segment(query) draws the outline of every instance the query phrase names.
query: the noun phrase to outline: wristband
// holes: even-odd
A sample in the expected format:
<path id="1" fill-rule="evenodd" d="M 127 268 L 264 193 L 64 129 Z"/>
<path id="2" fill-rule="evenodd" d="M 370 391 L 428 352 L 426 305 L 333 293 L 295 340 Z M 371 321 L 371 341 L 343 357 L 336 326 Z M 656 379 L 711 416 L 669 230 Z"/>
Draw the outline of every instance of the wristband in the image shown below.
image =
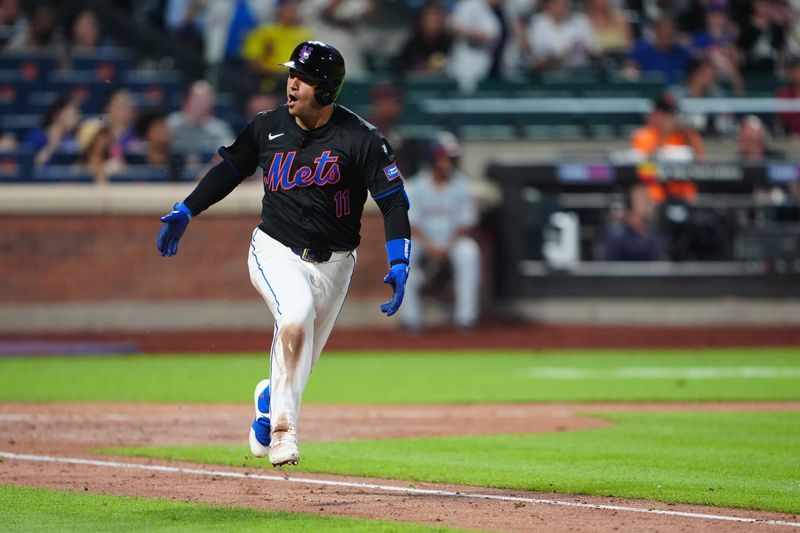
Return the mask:
<path id="1" fill-rule="evenodd" d="M 178 203 L 173 204 L 173 209 L 179 211 L 184 214 L 188 216 L 190 220 L 193 216 L 191 210 L 182 202 Z"/>
<path id="2" fill-rule="evenodd" d="M 407 238 L 399 238 L 388 241 L 386 244 L 387 255 L 389 264 L 392 266 L 399 263 L 409 264 L 411 249 L 411 240 Z"/>

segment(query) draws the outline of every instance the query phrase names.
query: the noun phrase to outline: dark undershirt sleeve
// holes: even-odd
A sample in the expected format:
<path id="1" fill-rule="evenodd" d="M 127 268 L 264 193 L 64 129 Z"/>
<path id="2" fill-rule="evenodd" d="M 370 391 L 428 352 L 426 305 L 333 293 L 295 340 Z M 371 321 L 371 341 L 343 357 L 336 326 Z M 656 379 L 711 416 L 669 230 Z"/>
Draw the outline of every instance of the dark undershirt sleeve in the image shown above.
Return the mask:
<path id="1" fill-rule="evenodd" d="M 403 238 L 410 238 L 410 226 L 408 216 L 409 205 L 406 196 L 402 189 L 388 196 L 375 200 L 384 218 L 384 223 L 385 237 L 387 242 L 394 239 Z"/>
<path id="2" fill-rule="evenodd" d="M 227 162 L 224 160 L 209 170 L 198 184 L 194 190 L 183 202 L 191 211 L 193 216 L 196 216 L 224 198 L 243 181 L 244 177 L 236 174 Z"/>

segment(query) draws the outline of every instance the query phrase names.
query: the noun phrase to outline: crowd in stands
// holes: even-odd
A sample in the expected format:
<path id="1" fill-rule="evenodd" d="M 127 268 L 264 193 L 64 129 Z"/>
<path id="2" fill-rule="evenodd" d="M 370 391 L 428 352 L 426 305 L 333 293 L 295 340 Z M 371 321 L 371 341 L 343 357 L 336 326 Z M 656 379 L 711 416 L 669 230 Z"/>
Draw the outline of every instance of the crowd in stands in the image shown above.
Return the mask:
<path id="1" fill-rule="evenodd" d="M 215 87 L 204 81 L 183 80 L 180 94 L 158 95 L 158 86 L 136 87 L 112 73 L 97 72 L 107 83 L 99 105 L 97 94 L 77 94 L 73 86 L 52 85 L 34 110 L 40 114 L 39 124 L 24 131 L 19 127 L 0 130 L 0 149 L 23 147 L 32 150 L 32 166 L 75 163 L 101 183 L 137 163 L 165 167 L 170 179 L 181 179 L 210 163 L 218 146 L 232 140 L 236 132 L 254 113 L 281 103 L 286 70 L 279 66 L 298 41 L 315 38 L 337 45 L 347 59 L 348 79 L 355 79 L 378 67 L 396 74 L 395 78 L 435 76 L 451 80 L 467 95 L 487 79 L 511 80 L 534 86 L 538 75 L 594 69 L 625 80 L 660 79 L 670 94 L 657 101 L 645 125 L 631 137 L 631 147 L 646 159 L 668 147 L 685 147 L 696 160 L 704 158 L 703 137 L 734 136 L 754 126 L 729 113 L 677 115 L 680 100 L 748 95 L 747 79 L 766 75 L 786 80 L 776 96 L 792 100 L 800 96 L 800 20 L 800 0 L 403 0 L 389 4 L 372 0 L 163 0 L 149 3 L 120 0 L 110 3 L 129 10 L 134 19 L 148 16 L 182 43 L 195 47 L 209 65 L 233 65 L 258 83 L 251 97 L 220 114 Z M 99 15 L 79 2 L 69 6 L 47 1 L 0 0 L 0 58 L 25 52 L 53 55 L 55 69 L 75 73 L 82 58 L 125 51 L 126 43 L 115 43 L 104 30 Z M 400 84 L 375 86 L 368 116 L 400 150 L 403 140 L 395 126 L 403 112 L 403 92 Z M 782 134 L 800 135 L 800 113 L 786 112 L 761 128 Z M 0 65 L 3 74 L 11 70 Z"/>

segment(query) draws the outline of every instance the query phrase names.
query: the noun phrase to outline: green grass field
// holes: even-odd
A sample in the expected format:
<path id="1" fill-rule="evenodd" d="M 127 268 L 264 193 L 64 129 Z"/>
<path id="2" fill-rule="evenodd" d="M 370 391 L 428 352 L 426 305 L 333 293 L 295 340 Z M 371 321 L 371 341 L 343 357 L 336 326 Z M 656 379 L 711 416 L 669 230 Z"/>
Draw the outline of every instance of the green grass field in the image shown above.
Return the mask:
<path id="1" fill-rule="evenodd" d="M 297 469 L 304 471 L 461 484 L 489 487 L 651 499 L 669 502 L 691 503 L 800 513 L 800 412 L 630 413 L 596 414 L 617 423 L 613 426 L 580 431 L 522 435 L 303 443 L 303 460 Z M 129 448 L 103 450 L 113 454 L 157 457 L 236 466 L 269 467 L 268 462 L 252 458 L 242 460 L 248 451 L 245 442 L 240 446 Z"/>
<path id="2" fill-rule="evenodd" d="M 383 522 L 244 508 L 217 506 L 162 500 L 88 494 L 71 492 L 0 486 L 0 532 L 48 532 L 57 531 L 63 533 L 147 531 L 151 533 L 166 532 L 235 532 L 250 533 L 254 531 L 280 533 L 331 532 L 432 533 L 461 530 L 428 527 L 391 522 Z"/>
<path id="3" fill-rule="evenodd" d="M 374 403 L 389 404 L 491 402 L 628 401 L 800 400 L 800 349 L 765 349 L 761 350 L 650 351 L 638 350 L 559 352 L 380 353 L 340 353 L 323 355 L 305 393 L 305 403 Z M 267 355 L 189 356 L 147 356 L 0 359 L 0 401 L 85 401 L 238 402 L 250 400 L 254 384 L 267 373 Z"/>
<path id="4" fill-rule="evenodd" d="M 629 497 L 800 513 L 800 411 L 780 412 L 640 412 L 594 413 L 615 422 L 613 426 L 588 430 L 526 435 L 303 443 L 301 469 L 308 471 L 549 491 Z M 381 404 L 642 401 L 800 401 L 800 349 L 761 349 L 757 350 L 652 350 L 432 353 L 340 353 L 323 356 L 308 385 L 304 403 Z M 197 402 L 252 402 L 252 387 L 267 371 L 266 355 L 164 356 L 6 358 L 0 361 L 0 402 L 78 401 Z M 226 465 L 264 465 L 246 460 L 247 442 L 231 446 L 123 449 L 113 453 L 166 457 Z M 500 452 L 487 457 L 487 445 Z M 92 514 L 79 519 L 96 520 Z M 69 509 L 83 505 L 72 502 Z"/>

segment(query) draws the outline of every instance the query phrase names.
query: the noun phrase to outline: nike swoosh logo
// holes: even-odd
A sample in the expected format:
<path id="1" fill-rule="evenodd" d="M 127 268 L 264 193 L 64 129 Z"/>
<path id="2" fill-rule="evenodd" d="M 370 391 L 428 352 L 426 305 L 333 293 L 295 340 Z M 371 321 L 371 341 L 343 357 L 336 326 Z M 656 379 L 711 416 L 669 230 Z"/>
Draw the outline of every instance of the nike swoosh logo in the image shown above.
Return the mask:
<path id="1" fill-rule="evenodd" d="M 269 135 L 268 133 L 268 137 L 270 141 L 283 135 L 285 134 L 283 133 L 281 133 L 273 135 L 271 132 Z"/>

